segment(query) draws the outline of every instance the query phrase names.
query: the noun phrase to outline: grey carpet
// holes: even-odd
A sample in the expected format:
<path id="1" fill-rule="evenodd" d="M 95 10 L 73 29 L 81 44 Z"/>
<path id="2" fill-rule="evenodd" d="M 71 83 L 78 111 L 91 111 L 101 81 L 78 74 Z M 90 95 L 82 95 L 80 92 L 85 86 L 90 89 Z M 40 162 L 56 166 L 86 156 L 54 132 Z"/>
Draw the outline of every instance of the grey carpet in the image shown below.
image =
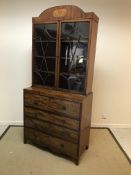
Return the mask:
<path id="1" fill-rule="evenodd" d="M 0 175 L 131 175 L 131 166 L 122 152 L 116 143 L 107 129 L 91 129 L 90 144 L 89 150 L 85 151 L 80 160 L 79 166 L 77 166 L 71 161 L 55 155 L 46 151 L 44 151 L 34 146 L 27 144 L 23 144 L 23 127 L 11 127 L 0 141 Z"/>

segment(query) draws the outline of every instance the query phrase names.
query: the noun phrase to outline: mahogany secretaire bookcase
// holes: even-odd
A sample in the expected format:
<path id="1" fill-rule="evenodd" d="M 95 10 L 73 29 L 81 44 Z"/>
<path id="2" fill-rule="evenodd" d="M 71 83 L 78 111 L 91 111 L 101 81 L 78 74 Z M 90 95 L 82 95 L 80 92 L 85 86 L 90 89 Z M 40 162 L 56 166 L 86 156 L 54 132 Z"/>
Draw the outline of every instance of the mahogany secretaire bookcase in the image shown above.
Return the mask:
<path id="1" fill-rule="evenodd" d="M 37 17 L 33 17 L 32 22 L 33 22 L 32 45 L 32 87 L 24 89 L 24 143 L 30 143 L 48 150 L 59 155 L 63 155 L 79 164 L 79 160 L 80 156 L 89 145 L 89 140 L 90 126 L 92 103 L 92 86 L 94 62 L 96 45 L 96 41 L 98 21 L 98 17 L 93 12 L 85 13 L 78 7 L 70 5 L 66 5 L 64 6 L 58 6 L 50 8 L 44 11 Z"/>

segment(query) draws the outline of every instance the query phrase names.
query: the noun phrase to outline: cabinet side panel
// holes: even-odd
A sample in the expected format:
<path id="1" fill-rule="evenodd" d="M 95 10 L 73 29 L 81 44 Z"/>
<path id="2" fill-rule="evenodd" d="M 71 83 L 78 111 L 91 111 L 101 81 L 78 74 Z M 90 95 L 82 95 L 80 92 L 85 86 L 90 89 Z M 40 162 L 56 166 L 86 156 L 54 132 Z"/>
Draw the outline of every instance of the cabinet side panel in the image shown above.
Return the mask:
<path id="1" fill-rule="evenodd" d="M 83 100 L 82 107 L 82 114 L 81 118 L 80 131 L 80 135 L 79 150 L 79 157 L 83 151 L 87 148 L 89 147 L 89 141 L 90 131 L 91 119 L 92 105 L 92 101 L 93 93 L 90 93 L 84 101 Z"/>
<path id="2" fill-rule="evenodd" d="M 27 141 L 26 136 L 25 123 L 25 90 L 23 90 L 23 119 L 24 123 L 23 134 L 23 139 L 25 145 Z"/>
<path id="3" fill-rule="evenodd" d="M 89 56 L 87 71 L 88 69 L 87 73 L 88 71 L 87 75 L 88 75 L 87 77 L 86 88 L 87 86 L 86 90 L 86 94 L 90 93 L 92 90 L 93 77 L 94 71 L 94 65 L 95 57 L 96 45 L 97 33 L 98 23 L 94 20 L 92 20 L 91 25 L 91 32 L 90 41 L 89 52 Z"/>

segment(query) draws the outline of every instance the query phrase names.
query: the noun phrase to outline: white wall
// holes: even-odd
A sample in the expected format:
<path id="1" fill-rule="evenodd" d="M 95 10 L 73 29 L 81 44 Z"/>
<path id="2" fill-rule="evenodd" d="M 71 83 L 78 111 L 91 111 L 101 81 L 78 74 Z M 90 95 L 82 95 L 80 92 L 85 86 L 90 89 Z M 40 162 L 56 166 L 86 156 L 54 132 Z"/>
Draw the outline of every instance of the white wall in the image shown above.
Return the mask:
<path id="1" fill-rule="evenodd" d="M 99 25 L 96 56 L 93 88 L 94 94 L 92 118 L 92 126 L 108 126 L 131 127 L 131 109 L 130 105 L 131 99 L 131 91 L 130 93 L 131 85 L 131 46 L 131 0 L 51 0 L 46 1 L 42 0 L 25 0 L 21 1 L 15 0 L 1 0 L 0 3 L 0 119 L 1 123 L 9 122 L 16 123 L 22 123 L 23 119 L 23 88 L 27 87 L 31 85 L 31 56 L 32 24 L 32 17 L 38 16 L 41 12 L 47 8 L 58 5 L 70 4 L 80 6 L 85 12 L 93 11 L 100 17 Z M 109 116 L 105 120 L 101 119 L 101 114 L 106 112 Z"/>

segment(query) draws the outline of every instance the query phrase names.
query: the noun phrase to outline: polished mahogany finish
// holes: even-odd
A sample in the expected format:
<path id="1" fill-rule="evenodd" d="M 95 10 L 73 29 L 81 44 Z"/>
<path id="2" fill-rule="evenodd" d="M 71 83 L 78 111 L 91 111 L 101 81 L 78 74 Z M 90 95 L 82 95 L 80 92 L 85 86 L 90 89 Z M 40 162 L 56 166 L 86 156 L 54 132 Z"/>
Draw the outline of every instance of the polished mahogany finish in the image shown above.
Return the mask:
<path id="1" fill-rule="evenodd" d="M 38 146 L 49 150 L 54 153 L 63 155 L 79 164 L 80 155 L 89 147 L 89 140 L 90 126 L 92 103 L 92 87 L 94 63 L 95 55 L 98 18 L 93 12 L 85 13 L 78 7 L 69 5 L 59 6 L 50 8 L 41 13 L 39 17 L 34 17 L 32 20 L 33 24 L 32 27 L 33 31 L 32 38 L 32 87 L 24 89 L 24 142 L 32 143 Z"/>

